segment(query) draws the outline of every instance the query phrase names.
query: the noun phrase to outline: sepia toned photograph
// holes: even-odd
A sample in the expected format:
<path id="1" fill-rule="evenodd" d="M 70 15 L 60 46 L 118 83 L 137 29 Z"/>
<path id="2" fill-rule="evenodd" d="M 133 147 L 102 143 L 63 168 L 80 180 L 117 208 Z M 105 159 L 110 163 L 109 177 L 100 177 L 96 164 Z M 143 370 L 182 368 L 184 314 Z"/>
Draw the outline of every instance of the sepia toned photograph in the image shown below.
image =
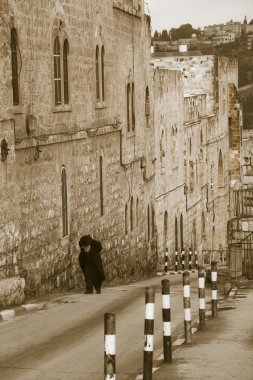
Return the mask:
<path id="1" fill-rule="evenodd" d="M 0 338 L 0 380 L 253 380 L 253 24 L 253 0 L 0 0 Z"/>

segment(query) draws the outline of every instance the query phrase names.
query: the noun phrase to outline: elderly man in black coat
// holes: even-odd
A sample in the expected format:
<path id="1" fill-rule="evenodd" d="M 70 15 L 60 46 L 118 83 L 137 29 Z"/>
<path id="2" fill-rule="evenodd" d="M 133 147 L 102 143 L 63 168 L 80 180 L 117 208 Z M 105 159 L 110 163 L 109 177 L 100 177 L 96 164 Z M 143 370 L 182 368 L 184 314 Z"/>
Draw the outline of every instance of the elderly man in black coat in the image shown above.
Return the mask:
<path id="1" fill-rule="evenodd" d="M 92 294 L 95 287 L 97 294 L 101 294 L 101 287 L 102 283 L 105 279 L 105 276 L 103 268 L 102 261 L 100 253 L 102 249 L 102 246 L 100 242 L 94 239 L 92 239 L 90 235 L 83 235 L 79 241 L 79 244 L 81 251 L 79 255 L 79 263 L 85 278 L 86 285 L 86 289 L 85 294 Z"/>

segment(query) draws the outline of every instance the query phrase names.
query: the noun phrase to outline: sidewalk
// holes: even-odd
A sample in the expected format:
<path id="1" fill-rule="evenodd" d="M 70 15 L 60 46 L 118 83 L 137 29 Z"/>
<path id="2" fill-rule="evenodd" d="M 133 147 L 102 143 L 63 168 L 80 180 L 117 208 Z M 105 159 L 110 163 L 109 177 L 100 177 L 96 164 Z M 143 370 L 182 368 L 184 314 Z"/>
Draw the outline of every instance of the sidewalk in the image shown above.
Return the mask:
<path id="1" fill-rule="evenodd" d="M 220 307 L 222 308 L 218 312 L 218 317 L 214 319 L 208 317 L 205 330 L 196 332 L 192 338 L 192 345 L 187 345 L 183 344 L 173 352 L 173 362 L 170 364 L 163 364 L 153 375 L 153 380 L 196 380 L 205 379 L 226 380 L 230 379 L 253 380 L 253 319 L 252 315 L 253 305 L 253 290 L 239 289 L 235 298 L 227 299 Z"/>

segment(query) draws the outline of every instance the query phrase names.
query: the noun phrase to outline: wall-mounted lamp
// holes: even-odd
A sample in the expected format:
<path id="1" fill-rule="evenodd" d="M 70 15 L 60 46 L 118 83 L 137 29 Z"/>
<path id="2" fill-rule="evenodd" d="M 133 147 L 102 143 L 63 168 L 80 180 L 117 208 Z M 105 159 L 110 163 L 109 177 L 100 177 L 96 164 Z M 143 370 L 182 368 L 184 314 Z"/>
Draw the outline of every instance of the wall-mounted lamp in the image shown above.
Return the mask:
<path id="1" fill-rule="evenodd" d="M 6 161 L 8 154 L 8 153 L 10 149 L 8 148 L 8 144 L 5 139 L 2 139 L 1 142 L 1 159 L 2 161 Z"/>
<path id="2" fill-rule="evenodd" d="M 40 151 L 41 152 L 43 152 L 39 149 L 39 145 L 36 145 L 35 148 L 34 155 L 34 159 L 36 162 L 39 158 Z"/>

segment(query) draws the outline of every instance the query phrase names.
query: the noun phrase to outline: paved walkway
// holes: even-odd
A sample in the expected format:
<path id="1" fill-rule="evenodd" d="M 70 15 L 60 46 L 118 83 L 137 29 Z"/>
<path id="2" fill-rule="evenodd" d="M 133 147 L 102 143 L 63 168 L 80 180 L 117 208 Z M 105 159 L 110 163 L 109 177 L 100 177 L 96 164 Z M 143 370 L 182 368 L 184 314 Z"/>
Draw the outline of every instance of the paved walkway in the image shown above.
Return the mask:
<path id="1" fill-rule="evenodd" d="M 173 360 L 172 364 L 162 365 L 153 375 L 153 380 L 192 380 L 208 379 L 223 380 L 233 379 L 240 380 L 253 380 L 253 290 L 239 289 L 235 299 L 229 299 L 220 305 L 221 309 L 218 313 L 218 317 L 214 319 L 208 318 L 205 331 L 197 331 L 193 337 L 191 345 L 182 345 L 173 352 Z"/>

